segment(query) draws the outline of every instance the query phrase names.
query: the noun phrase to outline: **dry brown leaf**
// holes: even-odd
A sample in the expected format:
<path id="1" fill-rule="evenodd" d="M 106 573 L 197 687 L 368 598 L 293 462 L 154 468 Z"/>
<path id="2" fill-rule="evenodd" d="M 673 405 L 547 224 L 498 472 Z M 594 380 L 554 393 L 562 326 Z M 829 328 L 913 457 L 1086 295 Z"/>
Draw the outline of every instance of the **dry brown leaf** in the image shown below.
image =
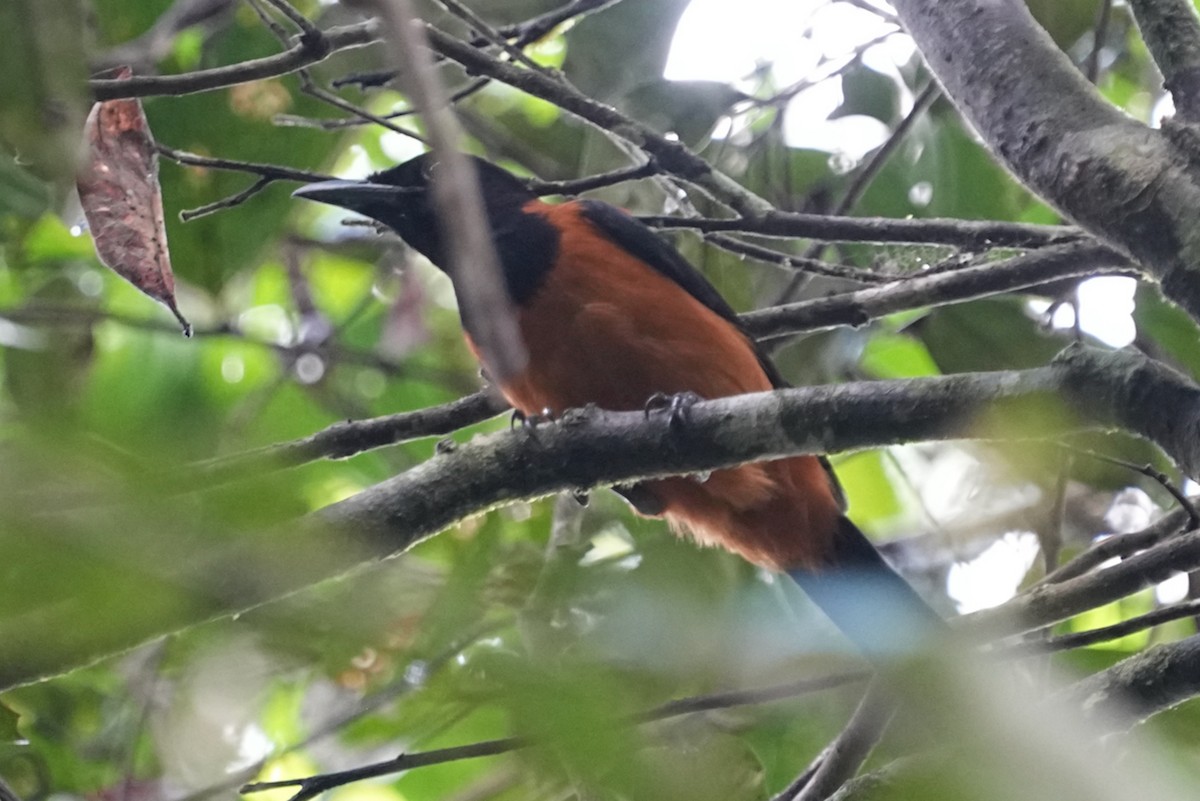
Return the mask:
<path id="1" fill-rule="evenodd" d="M 106 100 L 93 106 L 85 124 L 85 153 L 77 181 L 80 198 L 100 260 L 143 292 L 167 306 L 183 326 L 184 335 L 191 336 L 191 326 L 177 309 L 174 291 L 174 281 L 167 244 L 155 145 L 139 99 Z M 121 67 L 114 77 L 129 78 L 131 70 Z"/>

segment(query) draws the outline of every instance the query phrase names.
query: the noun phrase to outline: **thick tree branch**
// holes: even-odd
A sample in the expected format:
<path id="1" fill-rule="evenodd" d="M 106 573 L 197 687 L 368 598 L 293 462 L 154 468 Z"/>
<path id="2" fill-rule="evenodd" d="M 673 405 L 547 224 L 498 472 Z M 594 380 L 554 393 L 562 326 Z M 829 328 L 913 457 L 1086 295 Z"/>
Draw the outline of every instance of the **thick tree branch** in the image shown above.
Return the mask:
<path id="1" fill-rule="evenodd" d="M 1057 435 L 1086 428 L 1121 427 L 1152 439 L 1191 474 L 1200 469 L 1200 388 L 1140 356 L 1073 347 L 1050 366 L 1033 370 L 785 390 L 703 402 L 694 406 L 682 432 L 658 415 L 577 410 L 553 425 L 492 435 L 441 453 L 422 464 L 294 524 L 232 541 L 211 535 L 201 520 L 178 520 L 169 560 L 162 560 L 162 531 L 151 524 L 124 533 L 129 541 L 104 545 L 130 562 L 121 567 L 153 578 L 161 599 L 132 605 L 120 601 L 123 585 L 112 583 L 113 598 L 72 597 L 0 622 L 0 689 L 55 673 L 201 621 L 249 609 L 350 570 L 402 552 L 464 518 L 509 502 L 643 478 L 705 471 L 755 460 L 936 439 Z M 78 638 L 46 637 L 46 632 L 75 630 L 84 605 L 122 608 L 121 625 L 79 633 Z M 1017 620 L 1038 626 L 1066 607 L 1062 597 L 1075 586 L 1070 581 L 1056 586 L 1057 606 L 1036 598 Z M 1189 535 L 1158 547 L 1179 549 L 1174 570 L 1200 555 L 1200 535 Z M 75 546 L 85 550 L 98 547 L 86 528 L 63 527 L 61 537 L 86 537 Z M 1110 577 L 1156 552 L 1152 550 L 1103 573 Z"/>
<path id="2" fill-rule="evenodd" d="M 741 319 L 751 333 L 762 339 L 846 325 L 859 325 L 899 311 L 938 306 L 1030 288 L 1056 280 L 1129 271 L 1125 258 L 1100 245 L 1059 245 L 1003 261 L 895 281 L 890 284 L 745 314 Z M 345 458 L 364 451 L 420 437 L 442 435 L 493 416 L 508 407 L 501 401 L 481 392 L 440 407 L 337 424 L 307 437 L 189 466 L 188 484 L 194 488 L 220 483 L 238 475 L 295 466 L 321 458 Z"/>
<path id="3" fill-rule="evenodd" d="M 1200 22 L 1194 5 L 1187 0 L 1131 0 L 1130 5 L 1147 46 L 1164 76 L 1164 86 L 1173 95 L 1177 115 L 1189 122 L 1200 122 Z"/>
<path id="4" fill-rule="evenodd" d="M 1082 710 L 1098 734 L 1113 733 L 1129 729 L 1154 715 L 1200 694 L 1200 634 L 1184 640 L 1157 646 L 1124 660 L 1111 668 L 1088 677 L 1063 693 L 1063 701 Z"/>
<path id="5" fill-rule="evenodd" d="M 1102 98 L 1039 27 L 1021 0 L 897 0 L 894 5 L 944 88 L 988 145 L 1023 182 L 1089 231 L 1144 263 L 1162 284 L 1164 293 L 1200 320 L 1200 229 L 1195 224 L 1195 210 L 1200 207 L 1200 183 L 1189 155 L 1162 134 L 1132 120 Z"/>

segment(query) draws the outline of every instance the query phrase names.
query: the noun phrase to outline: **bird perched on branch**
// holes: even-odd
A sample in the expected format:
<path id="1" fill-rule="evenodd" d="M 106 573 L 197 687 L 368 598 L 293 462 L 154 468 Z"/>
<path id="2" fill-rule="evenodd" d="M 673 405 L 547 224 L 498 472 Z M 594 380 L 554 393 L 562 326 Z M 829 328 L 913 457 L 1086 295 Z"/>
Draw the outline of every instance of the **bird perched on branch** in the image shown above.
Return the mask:
<path id="1" fill-rule="evenodd" d="M 593 404 L 615 411 L 643 410 L 654 399 L 668 398 L 675 411 L 695 397 L 710 399 L 788 386 L 770 360 L 742 328 L 734 311 L 699 272 L 654 232 L 614 206 L 589 199 L 547 205 L 512 174 L 482 159 L 474 159 L 491 234 L 529 361 L 520 374 L 499 381 L 499 390 L 518 411 L 530 416 Z M 885 561 L 845 513 L 841 489 L 826 458 L 804 455 L 713 472 L 705 482 L 682 476 L 650 481 L 618 490 L 645 516 L 660 516 L 701 544 L 720 546 L 760 566 L 790 575 L 848 637 L 870 655 L 908 648 L 910 638 L 942 628 L 945 623 Z M 362 181 L 329 181 L 304 186 L 294 195 L 351 210 L 385 224 L 449 275 L 461 297 L 462 281 L 449 262 L 429 187 L 440 171 L 428 153 Z M 463 323 L 469 345 L 479 357 L 478 325 L 465 313 Z"/>

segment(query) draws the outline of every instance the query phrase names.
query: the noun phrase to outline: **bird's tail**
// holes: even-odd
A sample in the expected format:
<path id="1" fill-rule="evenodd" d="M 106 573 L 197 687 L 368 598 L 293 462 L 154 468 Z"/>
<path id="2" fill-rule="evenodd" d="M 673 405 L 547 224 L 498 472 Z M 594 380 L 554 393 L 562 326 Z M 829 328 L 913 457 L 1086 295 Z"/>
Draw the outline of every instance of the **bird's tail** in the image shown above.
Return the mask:
<path id="1" fill-rule="evenodd" d="M 787 573 L 852 642 L 870 658 L 881 658 L 911 652 L 930 640 L 940 637 L 949 631 L 948 624 L 887 562 L 861 531 L 846 516 L 839 518 L 830 556 L 820 569 L 794 568 Z"/>

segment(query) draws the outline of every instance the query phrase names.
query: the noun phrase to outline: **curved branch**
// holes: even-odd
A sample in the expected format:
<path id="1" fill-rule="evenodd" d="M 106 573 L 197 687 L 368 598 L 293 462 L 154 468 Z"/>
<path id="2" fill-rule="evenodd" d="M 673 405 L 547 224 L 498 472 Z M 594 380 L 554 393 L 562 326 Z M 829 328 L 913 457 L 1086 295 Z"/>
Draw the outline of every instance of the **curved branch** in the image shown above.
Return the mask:
<path id="1" fill-rule="evenodd" d="M 120 600 L 125 586 L 114 582 L 111 598 L 72 596 L 0 622 L 0 689 L 53 674 L 208 619 L 240 612 L 401 552 L 464 518 L 509 502 L 650 477 L 707 471 L 756 460 L 924 440 L 1010 436 L 1017 427 L 1023 436 L 1057 435 L 1086 428 L 1120 426 L 1152 439 L 1191 473 L 1200 469 L 1200 388 L 1145 358 L 1127 353 L 1108 353 L 1075 346 L 1047 368 L 785 390 L 700 402 L 690 409 L 688 426 L 681 432 L 661 415 L 584 409 L 566 413 L 559 423 L 529 431 L 501 432 L 443 452 L 420 465 L 295 523 L 234 540 L 209 533 L 202 520 L 180 520 L 165 563 L 159 527 L 144 526 L 121 532 L 123 541 L 104 544 L 129 562 L 121 567 L 151 577 L 163 591 L 133 606 Z M 46 631 L 79 631 L 74 622 L 104 603 L 121 610 L 120 625 L 97 627 L 74 638 L 46 638 Z M 1200 550 L 1200 534 L 1159 545 Z M 58 538 L 82 537 L 77 528 L 63 527 Z M 75 543 L 75 547 L 96 550 L 94 536 Z M 1145 553 L 1103 574 L 1129 568 Z M 210 521 L 224 532 L 227 520 Z M 1055 587 L 1066 592 L 1072 581 Z"/>
<path id="2" fill-rule="evenodd" d="M 1142 262 L 1162 284 L 1164 293 L 1200 320 L 1200 232 L 1195 225 L 1195 210 L 1200 207 L 1200 185 L 1187 152 L 1158 131 L 1137 123 L 1104 100 L 1058 49 L 1021 0 L 895 0 L 896 9 L 946 91 L 990 147 L 1025 184 L 1092 233 Z"/>
<path id="3" fill-rule="evenodd" d="M 1158 713 L 1200 695 L 1200 634 L 1180 641 L 1156 646 L 1122 661 L 1110 668 L 1082 680 L 1062 694 L 1062 699 L 1085 714 L 1098 734 L 1115 733 L 1129 729 Z"/>
<path id="4" fill-rule="evenodd" d="M 871 683 L 847 725 L 819 756 L 817 764 L 799 790 L 793 797 L 793 801 L 823 801 L 856 774 L 878 743 L 896 710 L 897 702 L 887 687 L 878 679 Z"/>
<path id="5" fill-rule="evenodd" d="M 1164 76 L 1164 86 L 1173 95 L 1177 115 L 1190 122 L 1200 122 L 1200 25 L 1195 6 L 1187 0 L 1131 0 L 1130 5 L 1147 46 Z"/>
<path id="6" fill-rule="evenodd" d="M 104 79 L 93 79 L 89 83 L 94 98 L 99 101 L 128 97 L 177 96 L 212 90 L 288 74 L 326 59 L 335 52 L 365 46 L 377 41 L 376 24 L 372 21 L 337 27 L 323 32 L 321 37 L 299 37 L 288 50 L 269 56 L 225 66 L 165 76 L 133 76 L 126 80 Z"/>

